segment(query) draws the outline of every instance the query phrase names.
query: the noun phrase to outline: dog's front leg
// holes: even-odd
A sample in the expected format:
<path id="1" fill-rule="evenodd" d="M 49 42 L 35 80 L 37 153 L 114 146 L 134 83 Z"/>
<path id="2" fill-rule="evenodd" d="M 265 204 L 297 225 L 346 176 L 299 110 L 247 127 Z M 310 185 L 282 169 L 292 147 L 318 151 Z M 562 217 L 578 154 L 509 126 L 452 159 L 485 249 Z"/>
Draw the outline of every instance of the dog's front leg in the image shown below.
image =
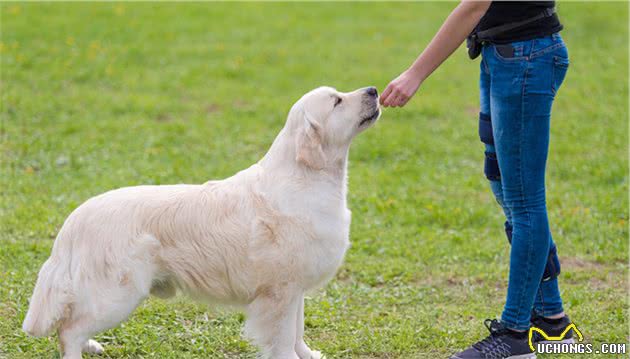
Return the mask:
<path id="1" fill-rule="evenodd" d="M 295 351 L 300 359 L 319 359 L 323 357 L 319 351 L 312 351 L 306 344 L 303 337 L 304 335 L 304 297 L 303 293 L 300 297 L 297 315 L 297 319 Z"/>
<path id="2" fill-rule="evenodd" d="M 284 285 L 275 287 L 264 288 L 256 298 L 247 308 L 248 318 L 245 327 L 245 332 L 262 350 L 263 357 L 271 359 L 300 359 L 295 350 L 297 336 L 296 327 L 297 315 L 302 298 L 302 291 L 293 285 Z"/>

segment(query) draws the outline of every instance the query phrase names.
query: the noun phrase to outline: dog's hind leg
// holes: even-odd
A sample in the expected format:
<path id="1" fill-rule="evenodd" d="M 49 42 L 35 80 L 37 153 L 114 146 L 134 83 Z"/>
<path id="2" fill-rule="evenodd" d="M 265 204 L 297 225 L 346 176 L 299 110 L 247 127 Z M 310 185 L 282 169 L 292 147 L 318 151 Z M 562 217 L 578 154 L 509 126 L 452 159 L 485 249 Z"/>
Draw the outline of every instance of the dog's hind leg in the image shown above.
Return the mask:
<path id="1" fill-rule="evenodd" d="M 296 335 L 296 324 L 299 303 L 302 298 L 302 292 L 293 285 L 282 285 L 284 286 L 271 287 L 260 289 L 257 297 L 247 308 L 248 319 L 245 325 L 245 333 L 254 343 L 260 347 L 264 358 L 300 359 L 295 351 Z"/>
<path id="2" fill-rule="evenodd" d="M 300 359 L 320 359 L 324 356 L 318 351 L 312 351 L 306 344 L 304 340 L 304 297 L 305 296 L 301 295 L 299 301 L 298 310 L 296 320 L 297 325 L 296 328 L 296 338 L 295 349 L 297 354 Z"/>
<path id="3" fill-rule="evenodd" d="M 81 352 L 99 354 L 103 353 L 103 347 L 97 342 L 90 339 L 93 335 L 114 327 L 126 319 L 148 294 L 148 288 L 142 293 L 131 285 L 125 288 L 118 288 L 114 290 L 110 290 L 107 296 L 91 295 L 89 303 L 75 303 L 73 307 L 73 315 L 64 321 L 58 330 L 62 359 L 81 359 Z M 93 308 L 98 310 L 93 312 Z"/>
<path id="4" fill-rule="evenodd" d="M 102 346 L 94 340 L 89 340 L 93 335 L 119 325 L 122 321 L 126 320 L 139 304 L 149 295 L 154 271 L 153 266 L 148 263 L 144 266 L 137 262 L 136 265 L 127 265 L 122 268 L 131 268 L 120 271 L 117 276 L 100 277 L 100 280 L 90 279 L 83 280 L 71 306 L 71 313 L 64 321 L 59 328 L 59 338 L 63 359 L 76 359 L 81 358 L 81 351 L 89 353 L 99 354 L 103 352 Z M 95 278 L 95 274 L 86 278 Z"/>

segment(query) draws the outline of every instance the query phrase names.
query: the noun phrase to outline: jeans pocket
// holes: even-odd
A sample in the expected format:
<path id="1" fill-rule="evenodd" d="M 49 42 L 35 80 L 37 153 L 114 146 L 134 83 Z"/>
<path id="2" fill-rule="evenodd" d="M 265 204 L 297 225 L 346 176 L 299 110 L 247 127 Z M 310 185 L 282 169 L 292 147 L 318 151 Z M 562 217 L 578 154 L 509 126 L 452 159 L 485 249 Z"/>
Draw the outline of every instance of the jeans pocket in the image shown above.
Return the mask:
<path id="1" fill-rule="evenodd" d="M 553 56 L 553 79 L 552 90 L 554 95 L 556 94 L 563 82 L 567 73 L 569 65 L 569 61 L 567 57 L 559 56 Z"/>
<path id="2" fill-rule="evenodd" d="M 515 57 L 516 52 L 514 47 L 512 45 L 508 44 L 506 45 L 495 45 L 495 48 L 497 52 L 501 57 L 506 58 L 511 58 Z"/>
<path id="3" fill-rule="evenodd" d="M 527 56 L 524 56 L 524 46 L 522 42 L 518 42 L 510 44 L 491 45 L 494 50 L 494 54 L 497 59 L 503 62 L 513 62 L 522 60 L 527 59 Z"/>

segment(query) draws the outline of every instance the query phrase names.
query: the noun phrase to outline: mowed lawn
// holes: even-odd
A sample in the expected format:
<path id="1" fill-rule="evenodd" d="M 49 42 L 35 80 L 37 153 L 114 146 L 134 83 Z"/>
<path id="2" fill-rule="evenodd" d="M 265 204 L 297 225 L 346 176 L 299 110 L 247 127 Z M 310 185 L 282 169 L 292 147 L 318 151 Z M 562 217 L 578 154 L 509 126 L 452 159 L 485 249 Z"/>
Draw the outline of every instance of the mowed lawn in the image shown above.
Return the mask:
<path id="1" fill-rule="evenodd" d="M 289 108 L 304 92 L 324 84 L 346 91 L 373 84 L 382 90 L 425 46 L 455 3 L 135 3 L 32 3 L 0 5 L 1 108 L 0 243 L 0 358 L 58 358 L 56 338 L 27 338 L 20 329 L 39 268 L 47 258 L 57 232 L 71 211 L 90 197 L 113 188 L 144 184 L 198 183 L 231 175 L 261 158 L 284 123 Z M 386 109 L 378 125 L 356 138 L 350 153 L 349 207 L 353 212 L 350 251 L 336 278 L 306 301 L 307 343 L 333 358 L 442 358 L 487 334 L 481 321 L 500 316 L 506 290 L 509 247 L 502 231 L 503 219 L 483 174 L 483 147 L 477 136 L 479 61 L 468 61 L 463 47 L 423 85 L 418 95 L 403 109 Z M 567 311 L 590 343 L 628 341 L 628 3 L 560 3 L 558 7 L 571 59 L 570 71 L 554 106 L 547 183 L 551 228 L 562 259 L 561 285 Z M 170 301 L 151 299 L 144 303 L 125 324 L 96 337 L 106 348 L 105 358 L 255 358 L 255 350 L 239 335 L 244 316 L 179 297 Z"/>

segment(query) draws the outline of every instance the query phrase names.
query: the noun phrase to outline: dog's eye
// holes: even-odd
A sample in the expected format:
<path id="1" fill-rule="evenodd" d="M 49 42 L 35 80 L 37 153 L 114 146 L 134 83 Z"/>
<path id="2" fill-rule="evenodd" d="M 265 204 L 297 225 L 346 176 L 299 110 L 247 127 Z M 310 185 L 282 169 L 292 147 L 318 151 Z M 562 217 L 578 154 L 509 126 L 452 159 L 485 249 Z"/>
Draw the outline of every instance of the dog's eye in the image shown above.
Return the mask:
<path id="1" fill-rule="evenodd" d="M 340 97 L 335 96 L 335 100 L 334 107 L 338 106 L 342 101 L 342 98 Z"/>

